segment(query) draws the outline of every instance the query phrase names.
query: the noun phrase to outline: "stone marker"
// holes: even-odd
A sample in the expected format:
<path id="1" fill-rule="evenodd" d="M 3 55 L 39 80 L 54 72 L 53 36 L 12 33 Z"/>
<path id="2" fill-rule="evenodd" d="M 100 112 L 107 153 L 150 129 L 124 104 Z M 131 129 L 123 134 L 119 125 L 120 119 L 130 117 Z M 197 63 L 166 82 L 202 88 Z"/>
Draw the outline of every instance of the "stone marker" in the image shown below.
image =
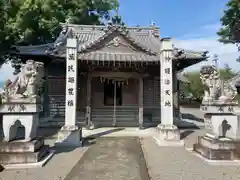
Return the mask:
<path id="1" fill-rule="evenodd" d="M 157 128 L 159 132 L 159 136 L 157 137 L 156 138 L 158 144 L 162 146 L 176 146 L 183 145 L 183 143 L 180 139 L 180 132 L 178 128 L 173 123 L 174 118 L 173 109 L 174 109 L 173 104 L 173 51 L 173 47 L 171 39 L 167 38 L 163 39 L 162 40 L 162 44 L 160 56 L 161 60 L 160 68 L 161 75 L 160 73 L 161 81 L 161 99 L 160 103 L 161 109 L 161 124 L 159 124 Z"/>
<path id="2" fill-rule="evenodd" d="M 58 134 L 58 140 L 56 141 L 56 145 L 67 146 L 81 146 L 82 144 L 82 128 L 78 127 L 76 123 L 76 117 L 77 95 L 77 79 L 78 63 L 77 52 L 78 44 L 77 39 L 67 39 L 67 57 L 66 62 L 67 60 L 66 73 L 66 97 L 65 102 L 66 100 L 65 117 L 65 124 L 61 129 Z"/>

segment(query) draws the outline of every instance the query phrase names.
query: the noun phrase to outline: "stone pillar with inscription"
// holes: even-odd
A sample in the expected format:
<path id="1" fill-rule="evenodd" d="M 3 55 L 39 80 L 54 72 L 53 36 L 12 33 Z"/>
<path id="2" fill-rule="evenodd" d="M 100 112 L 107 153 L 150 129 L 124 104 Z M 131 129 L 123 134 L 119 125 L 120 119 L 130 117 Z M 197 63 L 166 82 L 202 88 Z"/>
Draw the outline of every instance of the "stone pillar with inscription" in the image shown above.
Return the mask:
<path id="1" fill-rule="evenodd" d="M 77 39 L 73 38 L 71 39 L 67 39 L 66 54 L 66 86 L 65 107 L 65 123 L 63 127 L 61 129 L 58 134 L 58 139 L 56 143 L 56 145 L 71 146 L 81 146 L 82 144 L 82 129 L 76 125 L 76 117 L 77 95 L 77 81 L 78 61 L 77 54 L 78 44 Z"/>
<path id="2" fill-rule="evenodd" d="M 172 42 L 170 38 L 165 38 L 161 40 L 160 59 L 160 77 L 161 99 L 160 103 L 161 111 L 161 123 L 157 127 L 159 134 L 157 138 L 156 136 L 157 143 L 162 146 L 166 146 L 170 145 L 174 146 L 183 145 L 182 141 L 180 141 L 180 132 L 178 128 L 173 124 L 174 120 L 174 114 L 173 87 L 173 79 L 177 77 L 173 77 L 173 46 Z"/>

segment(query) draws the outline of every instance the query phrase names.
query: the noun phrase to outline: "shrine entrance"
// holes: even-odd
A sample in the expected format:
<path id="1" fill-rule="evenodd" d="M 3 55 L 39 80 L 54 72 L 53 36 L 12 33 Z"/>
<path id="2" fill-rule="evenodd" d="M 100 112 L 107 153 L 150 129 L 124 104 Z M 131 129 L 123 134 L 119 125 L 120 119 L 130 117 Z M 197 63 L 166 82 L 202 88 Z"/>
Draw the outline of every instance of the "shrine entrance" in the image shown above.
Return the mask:
<path id="1" fill-rule="evenodd" d="M 105 82 L 104 85 L 104 105 L 107 106 L 121 106 L 122 104 L 122 84 L 118 84 L 117 86 L 117 82 L 113 82 L 111 79 L 109 82 Z"/>
<path id="2" fill-rule="evenodd" d="M 122 83 L 118 83 L 120 82 L 113 80 L 109 80 L 104 82 L 104 106 L 108 106 L 113 107 L 113 120 L 112 125 L 115 126 L 116 124 L 116 110 L 117 106 L 121 106 L 122 104 Z"/>

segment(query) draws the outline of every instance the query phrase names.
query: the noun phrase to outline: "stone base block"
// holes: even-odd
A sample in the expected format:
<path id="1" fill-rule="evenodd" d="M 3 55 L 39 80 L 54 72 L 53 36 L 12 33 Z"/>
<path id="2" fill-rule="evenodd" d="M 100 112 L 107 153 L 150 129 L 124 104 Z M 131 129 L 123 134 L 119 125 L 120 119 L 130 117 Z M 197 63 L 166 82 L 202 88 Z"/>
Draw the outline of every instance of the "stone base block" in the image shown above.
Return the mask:
<path id="1" fill-rule="evenodd" d="M 209 137 L 205 136 L 200 136 L 202 137 L 198 137 L 198 140 L 197 144 L 194 144 L 193 149 L 196 152 L 202 156 L 210 160 L 239 160 L 240 158 L 240 141 L 228 139 L 227 138 L 217 139 L 213 139 Z"/>
<path id="2" fill-rule="evenodd" d="M 62 128 L 58 133 L 58 138 L 56 142 L 55 143 L 56 146 L 71 146 L 75 147 L 75 146 L 77 147 L 82 146 L 82 130 L 81 128 L 74 130 L 69 130 L 66 128 Z"/>
<path id="3" fill-rule="evenodd" d="M 159 138 L 160 140 L 171 141 L 180 141 L 180 131 L 176 126 L 172 125 L 158 125 L 157 129 L 159 133 Z"/>
<path id="4" fill-rule="evenodd" d="M 33 163 L 28 163 L 12 164 L 8 164 L 3 166 L 4 169 L 9 170 L 25 169 L 34 168 L 38 168 L 42 167 L 51 159 L 55 152 L 55 150 L 49 150 L 49 151 L 39 162 Z"/>
<path id="5" fill-rule="evenodd" d="M 182 146 L 184 145 L 183 141 L 180 140 L 180 132 L 178 128 L 176 126 L 172 125 L 158 125 L 157 129 L 159 134 L 158 137 L 154 137 L 156 141 L 159 146 Z"/>
<path id="6" fill-rule="evenodd" d="M 6 165 L 7 164 L 15 164 L 32 163 L 36 163 L 38 162 L 46 156 L 49 152 L 49 146 L 45 145 L 38 150 L 40 151 L 34 152 L 14 152 L 4 153 L 0 153 L 0 164 Z"/>
<path id="7" fill-rule="evenodd" d="M 41 139 L 33 140 L 29 142 L 25 142 L 21 140 L 6 142 L 0 142 L 0 153 L 9 153 L 9 152 L 13 153 L 30 152 L 35 152 L 41 147 L 44 145 L 44 140 L 42 137 Z"/>

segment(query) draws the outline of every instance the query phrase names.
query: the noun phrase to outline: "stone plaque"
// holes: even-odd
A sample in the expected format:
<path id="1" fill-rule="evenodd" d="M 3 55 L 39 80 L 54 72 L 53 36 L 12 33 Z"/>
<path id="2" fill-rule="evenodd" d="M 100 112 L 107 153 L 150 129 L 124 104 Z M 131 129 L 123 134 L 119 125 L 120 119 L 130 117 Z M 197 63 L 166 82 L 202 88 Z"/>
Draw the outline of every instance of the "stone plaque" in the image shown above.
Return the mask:
<path id="1" fill-rule="evenodd" d="M 211 116 L 205 116 L 204 119 L 205 127 L 207 131 L 211 131 L 212 129 L 212 125 Z"/>

